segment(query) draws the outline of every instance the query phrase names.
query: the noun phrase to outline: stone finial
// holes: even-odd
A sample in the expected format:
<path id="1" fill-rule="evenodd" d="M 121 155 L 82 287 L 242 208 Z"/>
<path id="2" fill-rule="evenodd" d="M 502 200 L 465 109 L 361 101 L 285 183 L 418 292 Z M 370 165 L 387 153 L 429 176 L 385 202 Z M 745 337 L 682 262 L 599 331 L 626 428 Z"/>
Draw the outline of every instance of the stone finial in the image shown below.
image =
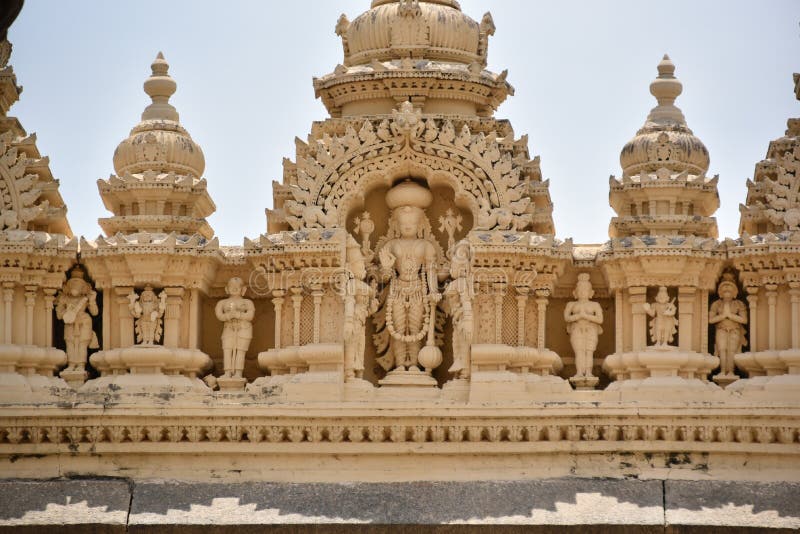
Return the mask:
<path id="1" fill-rule="evenodd" d="M 658 104 L 650 113 L 648 120 L 656 123 L 669 121 L 681 124 L 685 124 L 685 119 L 681 110 L 674 105 L 676 99 L 682 92 L 683 88 L 682 84 L 674 75 L 675 69 L 675 65 L 666 53 L 657 68 L 659 73 L 657 77 L 650 85 L 650 92 L 658 100 Z"/>
<path id="2" fill-rule="evenodd" d="M 177 86 L 176 82 L 168 74 L 169 65 L 165 59 L 162 52 L 160 51 L 151 65 L 152 75 L 143 83 L 144 91 L 152 98 L 152 103 L 146 108 L 142 114 L 142 120 L 167 120 L 179 122 L 179 115 L 176 109 L 169 102 L 169 98 L 175 93 Z"/>

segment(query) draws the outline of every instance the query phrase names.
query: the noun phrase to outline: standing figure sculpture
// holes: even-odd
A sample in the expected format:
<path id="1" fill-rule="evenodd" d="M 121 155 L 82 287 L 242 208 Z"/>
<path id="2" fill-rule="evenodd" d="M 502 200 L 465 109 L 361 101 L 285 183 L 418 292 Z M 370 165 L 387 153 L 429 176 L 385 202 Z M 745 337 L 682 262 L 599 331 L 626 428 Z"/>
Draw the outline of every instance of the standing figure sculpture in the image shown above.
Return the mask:
<path id="1" fill-rule="evenodd" d="M 130 313 L 136 319 L 135 328 L 137 343 L 145 345 L 152 345 L 158 342 L 161 338 L 163 330 L 163 318 L 166 308 L 166 292 L 162 291 L 157 297 L 151 286 L 147 285 L 140 296 L 133 292 L 128 295 Z"/>
<path id="2" fill-rule="evenodd" d="M 448 239 L 447 252 L 448 257 L 449 259 L 453 253 L 453 248 L 455 244 L 455 233 L 461 231 L 463 218 L 461 214 L 457 214 L 450 208 L 448 208 L 444 216 L 439 216 L 439 231 L 447 234 Z"/>
<path id="3" fill-rule="evenodd" d="M 345 305 L 344 334 L 345 362 L 345 380 L 350 381 L 363 378 L 366 328 L 366 319 L 378 309 L 378 302 L 375 288 L 365 282 L 366 272 L 365 263 L 361 248 L 352 237 L 348 236 L 346 261 L 348 269 L 344 300 Z"/>
<path id="4" fill-rule="evenodd" d="M 242 379 L 245 356 L 253 336 L 252 321 L 255 314 L 255 308 L 252 300 L 244 298 L 247 289 L 240 277 L 233 277 L 227 282 L 226 291 L 228 297 L 219 301 L 215 308 L 216 318 L 224 323 L 221 339 L 223 351 L 224 378 L 231 378 Z"/>
<path id="5" fill-rule="evenodd" d="M 677 309 L 674 303 L 674 298 L 670 300 L 666 286 L 661 286 L 658 291 L 654 303 L 644 303 L 643 307 L 648 316 L 652 317 L 650 328 L 650 334 L 654 345 L 661 347 L 669 346 L 672 342 L 677 331 L 677 325 L 678 321 L 676 317 Z"/>
<path id="6" fill-rule="evenodd" d="M 738 294 L 738 288 L 731 273 L 724 273 L 723 278 L 718 287 L 717 292 L 720 299 L 712 303 L 709 312 L 709 324 L 715 325 L 715 346 L 714 355 L 720 357 L 720 372 L 717 376 L 723 379 L 730 378 L 735 380 L 737 378 L 734 373 L 734 356 L 742 351 L 742 347 L 747 344 L 744 325 L 748 324 L 747 310 L 745 304 L 736 298 Z"/>
<path id="7" fill-rule="evenodd" d="M 390 337 L 388 354 L 378 362 L 387 370 L 394 369 L 419 371 L 418 360 L 426 336 L 432 340 L 436 307 L 441 298 L 438 288 L 437 272 L 438 252 L 430 237 L 430 224 L 423 210 L 432 204 L 432 195 L 429 190 L 411 181 L 407 180 L 393 187 L 386 195 L 387 206 L 392 210 L 388 239 L 378 251 L 381 280 L 390 284 L 386 300 L 386 327 Z M 439 365 L 427 365 L 423 362 L 428 371 Z"/>
<path id="8" fill-rule="evenodd" d="M 474 330 L 472 300 L 472 278 L 470 274 L 471 259 L 470 252 L 470 244 L 466 241 L 461 241 L 452 248 L 453 254 L 450 267 L 450 273 L 452 280 L 445 289 L 444 294 L 445 310 L 452 316 L 453 328 L 453 363 L 449 370 L 450 373 L 454 373 L 457 379 L 468 379 L 470 375 L 471 363 L 470 352 Z"/>
<path id="9" fill-rule="evenodd" d="M 57 298 L 55 308 L 57 318 L 64 321 L 64 335 L 68 364 L 65 371 L 84 372 L 89 348 L 99 348 L 97 336 L 93 330 L 92 316 L 97 316 L 99 311 L 96 300 L 97 294 L 84 279 L 82 270 L 77 268 L 72 271 L 70 278 Z"/>
<path id="10" fill-rule="evenodd" d="M 594 294 L 589 273 L 582 273 L 578 275 L 578 281 L 572 295 L 578 300 L 567 303 L 564 313 L 566 328 L 575 356 L 576 375 L 570 380 L 579 387 L 593 387 L 599 380 L 592 375 L 593 365 L 593 356 L 598 344 L 599 336 L 602 332 L 603 313 L 600 304 L 590 300 Z"/>

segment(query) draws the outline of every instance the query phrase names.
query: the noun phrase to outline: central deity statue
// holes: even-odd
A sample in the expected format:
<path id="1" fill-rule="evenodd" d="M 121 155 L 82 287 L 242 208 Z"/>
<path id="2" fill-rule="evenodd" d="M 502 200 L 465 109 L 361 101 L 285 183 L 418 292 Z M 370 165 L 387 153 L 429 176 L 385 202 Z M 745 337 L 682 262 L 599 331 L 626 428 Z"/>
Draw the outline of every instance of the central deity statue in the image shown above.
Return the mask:
<path id="1" fill-rule="evenodd" d="M 440 251 L 431 235 L 430 223 L 424 210 L 431 205 L 433 198 L 428 189 L 410 180 L 406 180 L 393 187 L 386 195 L 386 203 L 391 212 L 388 235 L 378 244 L 381 283 L 389 284 L 385 302 L 385 325 L 389 335 L 388 350 L 384 356 L 377 361 L 388 371 L 393 369 L 419 371 L 419 362 L 429 370 L 437 366 L 440 362 L 420 361 L 420 352 L 424 344 L 433 345 L 436 307 L 442 297 L 438 288 L 437 269 Z"/>

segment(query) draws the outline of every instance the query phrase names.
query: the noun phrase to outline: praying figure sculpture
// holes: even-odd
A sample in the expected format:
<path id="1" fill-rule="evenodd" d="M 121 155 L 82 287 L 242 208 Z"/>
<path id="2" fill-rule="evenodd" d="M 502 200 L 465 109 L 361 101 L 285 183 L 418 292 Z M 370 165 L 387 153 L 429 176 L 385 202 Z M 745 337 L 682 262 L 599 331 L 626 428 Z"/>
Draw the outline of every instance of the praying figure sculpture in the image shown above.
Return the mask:
<path id="1" fill-rule="evenodd" d="M 470 254 L 470 244 L 466 241 L 460 241 L 453 249 L 453 255 L 450 266 L 450 273 L 452 280 L 445 289 L 444 294 L 445 310 L 452 316 L 453 328 L 453 363 L 449 370 L 450 373 L 454 373 L 457 379 L 468 379 L 470 375 L 470 350 L 474 332 L 472 298 L 472 280 L 470 274 L 471 259 Z"/>
<path id="2" fill-rule="evenodd" d="M 715 347 L 714 354 L 720 358 L 720 377 L 734 377 L 734 356 L 742 351 L 742 347 L 747 344 L 744 325 L 748 324 L 747 310 L 745 304 L 736 298 L 738 294 L 738 288 L 731 273 L 724 273 L 723 278 L 718 287 L 717 292 L 720 299 L 711 304 L 709 312 L 709 324 L 715 325 Z"/>
<path id="3" fill-rule="evenodd" d="M 348 271 L 344 300 L 345 304 L 344 319 L 345 377 L 346 381 L 350 381 L 363 378 L 366 328 L 366 320 L 368 316 L 376 312 L 379 304 L 376 298 L 376 289 L 364 281 L 366 274 L 365 262 L 361 248 L 352 237 L 348 235 L 348 241 L 346 253 L 346 260 Z"/>
<path id="4" fill-rule="evenodd" d="M 661 286 L 658 291 L 654 303 L 644 303 L 643 306 L 645 313 L 652 318 L 650 326 L 650 335 L 655 346 L 662 347 L 669 346 L 672 342 L 677 331 L 677 325 L 678 321 L 676 317 L 677 309 L 674 303 L 674 298 L 670 300 L 666 286 Z"/>
<path id="5" fill-rule="evenodd" d="M 128 295 L 130 313 L 136 319 L 135 326 L 136 339 L 138 344 L 147 345 L 152 345 L 157 343 L 161 338 L 163 330 L 163 317 L 166 310 L 166 292 L 162 291 L 157 297 L 151 286 L 147 285 L 139 296 L 134 292 Z"/>
<path id="6" fill-rule="evenodd" d="M 599 336 L 602 332 L 603 313 L 600 304 L 590 300 L 594 294 L 589 273 L 582 273 L 578 275 L 578 281 L 572 295 L 578 300 L 567 303 L 564 313 L 566 328 L 575 356 L 576 373 L 574 383 L 581 382 L 581 379 L 590 379 L 595 378 L 592 373 L 593 367 L 593 356 L 597 347 Z"/>
<path id="7" fill-rule="evenodd" d="M 240 277 L 233 277 L 227 282 L 226 291 L 229 297 L 219 301 L 215 308 L 216 318 L 224 323 L 222 335 L 223 360 L 224 372 L 223 377 L 241 379 L 243 373 L 245 356 L 253 336 L 252 322 L 255 314 L 255 308 L 252 300 L 244 298 L 247 289 Z"/>
<path id="8" fill-rule="evenodd" d="M 64 335 L 68 364 L 66 371 L 83 372 L 85 368 L 89 348 L 99 348 L 97 336 L 93 330 L 92 316 L 97 316 L 99 310 L 96 301 L 97 294 L 84 279 L 82 270 L 76 268 L 72 272 L 62 291 L 57 298 L 55 308 L 57 318 L 64 321 Z"/>
<path id="9" fill-rule="evenodd" d="M 388 239 L 379 247 L 380 274 L 382 281 L 389 284 L 385 313 L 386 328 L 390 336 L 388 353 L 378 361 L 387 370 L 394 369 L 419 371 L 418 360 L 424 340 L 428 336 L 428 345 L 433 345 L 436 307 L 441 298 L 438 288 L 437 272 L 438 252 L 431 235 L 430 224 L 423 210 L 433 202 L 430 190 L 408 180 L 393 187 L 386 195 L 386 203 L 392 211 Z M 428 372 L 435 367 L 432 362 L 422 362 Z"/>

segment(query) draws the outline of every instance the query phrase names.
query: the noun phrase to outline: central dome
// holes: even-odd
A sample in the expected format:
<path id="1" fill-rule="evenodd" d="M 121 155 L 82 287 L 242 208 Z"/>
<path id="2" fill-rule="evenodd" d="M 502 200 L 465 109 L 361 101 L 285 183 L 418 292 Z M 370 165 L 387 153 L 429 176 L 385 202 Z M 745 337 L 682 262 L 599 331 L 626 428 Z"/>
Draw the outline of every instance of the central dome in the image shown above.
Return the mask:
<path id="1" fill-rule="evenodd" d="M 371 9 L 356 18 L 343 33 L 347 43 L 345 65 L 359 65 L 369 63 L 373 60 L 381 61 L 409 57 L 470 64 L 474 62 L 484 63 L 485 53 L 481 48 L 481 26 L 473 19 L 463 13 L 457 1 L 450 0 L 373 0 Z"/>

